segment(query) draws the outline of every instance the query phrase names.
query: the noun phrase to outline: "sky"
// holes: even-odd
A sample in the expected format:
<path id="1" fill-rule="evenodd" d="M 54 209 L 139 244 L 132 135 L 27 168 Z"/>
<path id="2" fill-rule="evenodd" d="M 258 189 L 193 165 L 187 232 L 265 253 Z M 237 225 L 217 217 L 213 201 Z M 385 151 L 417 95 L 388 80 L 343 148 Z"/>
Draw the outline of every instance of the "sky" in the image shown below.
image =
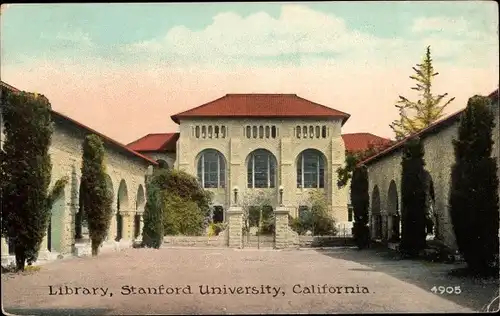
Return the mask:
<path id="1" fill-rule="evenodd" d="M 394 138 L 389 124 L 399 116 L 395 105 L 399 95 L 415 99 L 412 67 L 421 62 L 426 49 L 430 45 L 435 70 L 440 73 L 435 78 L 433 88 L 436 94 L 448 93 L 456 98 L 444 111 L 450 114 L 466 106 L 468 98 L 476 94 L 486 95 L 498 88 L 499 74 L 498 7 L 495 1 L 439 1 L 353 2 L 210 3 L 90 4 L 17 4 L 3 5 L 0 17 L 1 59 L 1 80 L 22 90 L 41 93 L 48 97 L 54 109 L 125 144 L 150 133 L 176 132 L 178 127 L 169 116 L 218 98 L 228 93 L 294 93 L 304 98 L 352 114 L 343 128 L 343 133 L 368 132 L 384 137 Z"/>

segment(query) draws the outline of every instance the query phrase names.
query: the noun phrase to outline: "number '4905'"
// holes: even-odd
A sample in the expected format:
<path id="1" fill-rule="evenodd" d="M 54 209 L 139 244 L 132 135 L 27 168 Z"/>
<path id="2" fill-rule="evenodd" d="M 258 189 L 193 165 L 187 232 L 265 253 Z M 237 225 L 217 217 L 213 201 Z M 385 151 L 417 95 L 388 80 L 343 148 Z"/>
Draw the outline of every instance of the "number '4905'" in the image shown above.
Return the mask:
<path id="1" fill-rule="evenodd" d="M 438 294 L 461 294 L 462 290 L 461 290 L 460 286 L 453 286 L 455 287 L 449 286 L 448 287 L 442 286 L 434 286 L 431 288 L 431 292 Z"/>

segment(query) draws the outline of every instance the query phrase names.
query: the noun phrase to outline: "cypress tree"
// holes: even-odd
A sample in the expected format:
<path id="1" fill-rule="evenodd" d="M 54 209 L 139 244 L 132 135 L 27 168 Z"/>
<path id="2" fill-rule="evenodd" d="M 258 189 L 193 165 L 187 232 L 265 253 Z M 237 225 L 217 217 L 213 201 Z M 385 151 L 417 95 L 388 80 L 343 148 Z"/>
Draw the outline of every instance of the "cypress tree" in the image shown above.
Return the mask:
<path id="1" fill-rule="evenodd" d="M 149 248 L 154 248 L 158 249 L 162 243 L 164 235 L 164 226 L 163 211 L 165 198 L 164 193 L 168 171 L 167 169 L 156 169 L 151 177 L 146 183 L 146 192 L 147 198 L 143 218 L 144 224 L 142 234 L 142 245 Z"/>
<path id="2" fill-rule="evenodd" d="M 499 252 L 498 236 L 499 222 L 499 206 L 497 168 L 496 160 L 491 157 L 493 144 L 492 135 L 494 124 L 494 118 L 490 106 L 489 98 L 477 95 L 469 99 L 467 107 L 462 115 L 458 131 L 458 139 L 453 141 L 455 158 L 451 173 L 452 185 L 449 201 L 450 213 L 458 247 L 464 258 L 471 272 L 479 274 L 487 271 L 489 267 L 494 261 Z"/>
<path id="3" fill-rule="evenodd" d="M 81 170 L 82 174 L 81 184 L 82 188 L 81 193 L 82 195 L 81 200 L 84 205 L 80 208 L 83 212 L 82 216 L 87 219 L 91 241 L 92 255 L 97 257 L 99 248 L 102 243 L 105 239 L 110 225 L 112 213 L 112 197 L 107 187 L 106 176 L 106 171 L 104 161 L 104 148 L 101 139 L 96 135 L 87 135 L 83 143 L 82 166 Z"/>
<path id="4" fill-rule="evenodd" d="M 420 139 L 415 138 L 408 141 L 405 145 L 403 150 L 402 165 L 402 181 L 401 185 L 402 193 L 402 234 L 400 246 L 400 251 L 406 256 L 413 257 L 418 256 L 419 252 L 425 249 L 426 245 L 425 217 L 426 199 L 426 183 L 424 155 L 424 149 Z"/>
<path id="5" fill-rule="evenodd" d="M 51 106 L 49 100 L 42 95 L 25 92 L 10 92 L 2 90 L 2 112 L 5 131 L 5 141 L 2 154 L 1 171 L 2 210 L 1 214 L 2 222 L 2 235 L 10 239 L 15 247 L 16 266 L 17 270 L 23 271 L 26 263 L 30 264 L 36 261 L 41 243 L 47 231 L 53 203 L 59 197 L 68 181 L 68 177 L 64 177 L 56 182 L 53 189 L 49 191 L 52 166 L 49 151 L 53 129 L 51 114 Z"/>
<path id="6" fill-rule="evenodd" d="M 351 189 L 350 195 L 354 213 L 353 237 L 359 249 L 362 249 L 368 246 L 370 238 L 369 238 L 368 215 L 369 204 L 368 181 L 368 172 L 366 166 L 360 166 L 355 169 L 352 176 Z"/>

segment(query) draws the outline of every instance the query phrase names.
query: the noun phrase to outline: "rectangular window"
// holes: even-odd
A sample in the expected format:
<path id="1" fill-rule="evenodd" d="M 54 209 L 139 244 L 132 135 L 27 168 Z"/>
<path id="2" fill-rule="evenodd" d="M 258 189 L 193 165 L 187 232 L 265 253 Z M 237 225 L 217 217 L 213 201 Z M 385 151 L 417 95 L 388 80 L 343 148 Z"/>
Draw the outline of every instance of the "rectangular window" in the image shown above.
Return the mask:
<path id="1" fill-rule="evenodd" d="M 202 126 L 202 132 L 201 135 L 202 133 L 202 138 L 206 138 L 206 126 Z"/>
<path id="2" fill-rule="evenodd" d="M 307 126 L 303 126 L 303 132 L 302 135 L 303 133 L 303 138 L 307 138 Z"/>
<path id="3" fill-rule="evenodd" d="M 261 126 L 259 128 L 259 138 L 261 138 L 261 140 L 264 136 L 264 128 L 265 127 Z"/>
<path id="4" fill-rule="evenodd" d="M 215 126 L 214 130 L 215 134 L 215 138 L 218 138 L 219 136 L 219 126 Z"/>
<path id="5" fill-rule="evenodd" d="M 316 126 L 315 129 L 316 138 L 320 138 L 320 127 L 318 126 Z"/>
<path id="6" fill-rule="evenodd" d="M 257 138 L 257 126 L 253 126 L 252 129 L 253 134 L 253 138 Z"/>
<path id="7" fill-rule="evenodd" d="M 327 137 L 326 133 L 327 134 L 326 126 L 322 126 L 322 138 L 326 138 Z"/>
<path id="8" fill-rule="evenodd" d="M 251 137 L 251 128 L 252 127 L 248 126 L 246 128 L 246 137 L 249 138 Z"/>
<path id="9" fill-rule="evenodd" d="M 221 138 L 226 138 L 226 128 L 227 127 L 223 126 L 221 128 Z"/>
<path id="10" fill-rule="evenodd" d="M 272 126 L 271 131 L 271 136 L 272 138 L 276 138 L 277 134 L 277 130 L 275 126 Z"/>
<path id="11" fill-rule="evenodd" d="M 270 138 L 270 128 L 271 127 L 267 126 L 265 128 L 265 136 L 266 138 Z"/>
<path id="12" fill-rule="evenodd" d="M 314 138 L 314 128 L 315 127 L 311 126 L 309 128 L 309 136 L 310 138 Z"/>

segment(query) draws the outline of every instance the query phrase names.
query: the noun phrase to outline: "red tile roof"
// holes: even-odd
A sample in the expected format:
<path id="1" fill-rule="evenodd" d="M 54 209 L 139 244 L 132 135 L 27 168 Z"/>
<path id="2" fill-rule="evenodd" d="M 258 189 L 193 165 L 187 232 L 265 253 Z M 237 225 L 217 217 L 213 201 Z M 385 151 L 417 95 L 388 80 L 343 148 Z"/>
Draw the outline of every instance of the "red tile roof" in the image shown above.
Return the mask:
<path id="1" fill-rule="evenodd" d="M 157 166 L 157 162 L 133 150 L 128 148 L 124 145 L 112 139 L 81 123 L 63 114 L 53 110 L 51 110 L 52 114 L 65 120 L 70 122 L 79 127 L 89 132 L 90 133 L 95 134 L 101 137 L 105 141 L 114 145 L 125 151 L 150 163 Z M 11 91 L 16 92 L 20 92 L 20 90 L 0 80 L 1 85 Z"/>
<path id="2" fill-rule="evenodd" d="M 428 135 L 436 132 L 447 126 L 448 126 L 460 119 L 461 115 L 465 110 L 465 108 L 461 110 L 456 112 L 441 120 L 437 121 L 425 128 L 416 133 L 405 138 L 397 142 L 393 145 L 370 157 L 358 163 L 358 166 L 363 165 L 367 165 L 385 156 L 402 148 L 405 143 L 409 140 L 415 137 L 424 137 Z M 499 91 L 498 89 L 488 95 L 493 102 L 498 104 L 499 98 Z"/>
<path id="3" fill-rule="evenodd" d="M 127 147 L 131 149 L 139 152 L 158 151 L 165 151 L 176 152 L 176 143 L 179 137 L 179 133 L 155 133 L 153 134 L 149 134 L 127 145 Z"/>
<path id="4" fill-rule="evenodd" d="M 342 118 L 343 125 L 351 115 L 302 98 L 294 94 L 228 94 L 220 98 L 197 107 L 171 116 L 172 120 L 179 125 L 179 119 L 199 117 L 278 117 L 282 118 L 293 117 L 324 118 Z"/>
<path id="5" fill-rule="evenodd" d="M 374 135 L 370 133 L 350 133 L 348 134 L 343 134 L 342 137 L 344 141 L 346 151 L 350 152 L 354 152 L 363 151 L 369 148 L 370 145 L 376 145 L 374 146 L 380 145 L 384 146 L 393 142 L 390 139 L 384 138 Z"/>

